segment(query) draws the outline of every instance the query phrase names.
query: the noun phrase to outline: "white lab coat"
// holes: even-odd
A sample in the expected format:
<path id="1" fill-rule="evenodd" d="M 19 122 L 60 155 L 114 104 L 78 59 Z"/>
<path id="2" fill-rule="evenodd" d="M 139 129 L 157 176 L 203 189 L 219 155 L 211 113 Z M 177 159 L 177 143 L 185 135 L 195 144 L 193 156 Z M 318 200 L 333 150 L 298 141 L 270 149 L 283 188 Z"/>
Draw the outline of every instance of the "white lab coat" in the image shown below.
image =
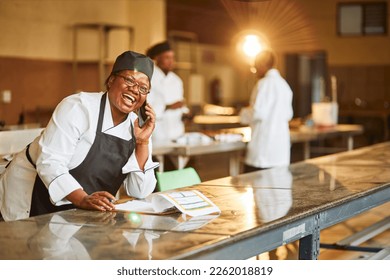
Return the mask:
<path id="1" fill-rule="evenodd" d="M 152 138 L 154 142 L 163 142 L 176 140 L 176 139 L 184 134 L 185 130 L 184 124 L 182 120 L 183 113 L 188 112 L 188 108 L 171 109 L 167 110 L 165 106 L 184 100 L 183 89 L 183 83 L 179 76 L 171 71 L 167 75 L 157 66 L 155 66 L 151 82 L 151 91 L 148 96 L 148 101 L 153 108 L 156 114 L 156 126 Z"/>
<path id="2" fill-rule="evenodd" d="M 260 168 L 266 168 L 287 165 L 290 163 L 290 141 L 289 122 L 293 116 L 292 101 L 292 91 L 288 84 L 281 76 L 278 70 L 274 69 L 270 69 L 263 78 L 259 80 L 253 90 L 251 97 L 250 105 L 252 112 L 252 118 L 250 122 L 251 132 L 251 139 L 248 144 L 245 162 L 248 165 Z"/>
<path id="3" fill-rule="evenodd" d="M 65 197 L 73 191 L 82 187 L 68 171 L 77 167 L 85 158 L 95 139 L 101 98 L 104 93 L 79 93 L 67 97 L 57 107 L 48 125 L 41 136 L 37 137 L 31 144 L 29 149 L 30 155 L 37 168 L 35 169 L 26 157 L 25 149 L 17 154 L 0 178 L 0 209 L 4 220 L 15 220 L 29 217 L 33 187 L 37 172 L 48 189 L 52 203 L 57 206 L 71 203 Z M 154 191 L 156 180 L 153 169 L 159 165 L 154 163 L 151 156 L 152 146 L 150 141 L 149 148 L 149 157 L 145 165 L 145 171 L 141 171 L 134 152 L 122 169 L 123 174 L 129 173 L 123 183 L 128 195 L 142 199 Z M 107 97 L 102 129 L 103 132 L 126 140 L 132 139 L 130 122 L 134 123 L 137 117 L 136 113 L 130 113 L 127 120 L 114 127 L 109 101 Z"/>

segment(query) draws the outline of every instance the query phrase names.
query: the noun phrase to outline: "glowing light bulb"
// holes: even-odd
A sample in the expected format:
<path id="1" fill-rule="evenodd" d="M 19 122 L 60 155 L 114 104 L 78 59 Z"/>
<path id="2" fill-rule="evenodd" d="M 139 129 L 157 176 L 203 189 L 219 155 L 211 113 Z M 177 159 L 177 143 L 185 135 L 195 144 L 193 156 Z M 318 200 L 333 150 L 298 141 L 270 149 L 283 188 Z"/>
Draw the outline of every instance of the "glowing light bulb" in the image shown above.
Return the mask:
<path id="1" fill-rule="evenodd" d="M 246 55 L 252 58 L 256 57 L 256 55 L 262 51 L 264 47 L 258 36 L 254 35 L 246 35 L 244 39 L 244 41 L 242 45 L 242 49 L 245 54 Z"/>

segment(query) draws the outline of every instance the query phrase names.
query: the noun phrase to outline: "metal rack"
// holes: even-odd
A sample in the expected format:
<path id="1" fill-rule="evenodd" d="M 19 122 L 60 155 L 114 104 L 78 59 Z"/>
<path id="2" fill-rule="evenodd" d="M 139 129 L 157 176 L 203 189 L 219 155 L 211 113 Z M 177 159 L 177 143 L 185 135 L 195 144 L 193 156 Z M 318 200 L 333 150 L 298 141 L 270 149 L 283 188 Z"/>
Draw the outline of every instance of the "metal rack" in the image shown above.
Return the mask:
<path id="1" fill-rule="evenodd" d="M 197 60 L 197 56 L 198 36 L 196 33 L 184 31 L 172 30 L 168 32 L 168 39 L 175 53 L 176 63 L 175 72 L 180 76 L 183 81 L 184 91 L 184 96 L 187 101 L 187 105 L 193 106 L 192 100 L 191 86 L 192 80 L 196 74 L 198 69 Z M 194 111 L 194 109 L 192 106 L 191 110 Z"/>
<path id="2" fill-rule="evenodd" d="M 81 63 L 78 59 L 78 32 L 84 29 L 95 30 L 99 35 L 99 56 L 96 62 L 98 63 L 99 83 L 99 87 L 104 88 L 104 83 L 106 76 L 105 66 L 107 65 L 108 53 L 108 48 L 109 44 L 108 39 L 108 34 L 113 30 L 126 30 L 129 34 L 129 49 L 133 49 L 134 35 L 134 29 L 130 26 L 110 24 L 96 23 L 80 23 L 73 25 L 73 79 L 74 89 L 77 89 L 77 78 L 78 64 Z"/>
<path id="3" fill-rule="evenodd" d="M 168 39 L 171 43 L 176 55 L 176 68 L 179 70 L 184 70 L 192 72 L 196 72 L 197 68 L 196 61 L 196 48 L 198 41 L 198 37 L 196 33 L 183 31 L 171 30 L 168 34 Z"/>

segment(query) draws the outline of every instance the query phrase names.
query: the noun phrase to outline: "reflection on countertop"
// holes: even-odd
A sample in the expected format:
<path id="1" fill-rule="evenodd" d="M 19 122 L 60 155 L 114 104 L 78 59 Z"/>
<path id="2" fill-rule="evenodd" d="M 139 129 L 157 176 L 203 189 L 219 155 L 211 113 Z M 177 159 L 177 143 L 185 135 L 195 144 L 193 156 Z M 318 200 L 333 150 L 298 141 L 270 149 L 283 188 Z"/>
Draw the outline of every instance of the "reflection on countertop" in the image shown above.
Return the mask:
<path id="1" fill-rule="evenodd" d="M 0 222 L 0 259 L 178 259 L 185 258 L 202 249 L 209 250 L 215 245 L 230 244 L 249 236 L 256 236 L 275 228 L 290 224 L 300 218 L 343 204 L 371 193 L 390 188 L 390 141 L 356 150 L 308 160 L 285 167 L 276 168 L 203 182 L 199 185 L 187 188 L 199 190 L 213 201 L 221 210 L 220 216 L 208 216 L 193 218 L 179 214 L 161 215 L 152 215 L 118 212 L 107 213 L 75 209 L 13 222 Z"/>
<path id="2" fill-rule="evenodd" d="M 41 216 L 26 220 L 0 223 L 0 228 L 2 233 L 0 241 L 3 249 L 0 253 L 0 259 L 126 259 L 163 259 L 167 250 L 170 255 L 170 250 L 176 248 L 175 244 L 178 239 L 190 246 L 205 242 L 211 238 L 206 235 L 200 235 L 195 238 L 179 233 L 195 229 L 216 218 L 218 215 L 214 215 L 192 218 L 191 217 L 142 215 L 136 213 L 96 212 L 77 210 L 72 210 L 64 212 Z M 148 229 L 157 227 L 161 230 L 154 230 Z M 8 240 L 6 246 L 4 240 Z"/>

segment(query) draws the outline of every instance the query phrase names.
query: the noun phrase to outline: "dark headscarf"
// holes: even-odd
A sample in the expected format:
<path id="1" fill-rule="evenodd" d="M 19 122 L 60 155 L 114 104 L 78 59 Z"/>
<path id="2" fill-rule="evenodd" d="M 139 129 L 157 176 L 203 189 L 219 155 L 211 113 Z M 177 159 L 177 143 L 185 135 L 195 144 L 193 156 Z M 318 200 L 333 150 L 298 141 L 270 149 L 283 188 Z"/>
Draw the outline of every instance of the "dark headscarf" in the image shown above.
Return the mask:
<path id="1" fill-rule="evenodd" d="M 125 70 L 131 70 L 144 73 L 149 79 L 151 81 L 154 65 L 152 60 L 148 57 L 142 54 L 131 51 L 126 51 L 117 57 L 112 69 L 111 74 L 112 75 L 118 72 Z"/>

